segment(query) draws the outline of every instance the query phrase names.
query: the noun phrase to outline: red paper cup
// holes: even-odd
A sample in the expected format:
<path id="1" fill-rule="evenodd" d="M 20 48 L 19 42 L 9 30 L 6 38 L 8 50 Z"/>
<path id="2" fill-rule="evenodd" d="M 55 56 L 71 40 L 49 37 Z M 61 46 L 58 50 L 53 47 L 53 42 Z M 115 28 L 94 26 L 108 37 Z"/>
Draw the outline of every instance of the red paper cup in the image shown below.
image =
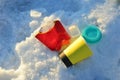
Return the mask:
<path id="1" fill-rule="evenodd" d="M 70 37 L 66 30 L 64 28 L 60 21 L 56 20 L 55 22 L 54 20 L 54 26 L 52 27 L 53 28 L 48 31 L 49 32 L 42 33 L 44 32 L 39 32 L 35 37 L 40 41 L 46 46 L 50 49 L 54 51 L 54 50 L 59 51 L 61 50 L 62 46 L 67 45 L 65 44 L 69 44 Z"/>

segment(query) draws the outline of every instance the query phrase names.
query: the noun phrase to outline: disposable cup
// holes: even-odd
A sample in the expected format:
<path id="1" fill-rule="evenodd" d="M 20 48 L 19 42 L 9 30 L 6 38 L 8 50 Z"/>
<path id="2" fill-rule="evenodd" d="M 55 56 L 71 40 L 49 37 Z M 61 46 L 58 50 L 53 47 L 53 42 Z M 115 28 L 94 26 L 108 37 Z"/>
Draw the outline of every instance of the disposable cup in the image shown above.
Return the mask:
<path id="1" fill-rule="evenodd" d="M 92 52 L 88 46 L 86 42 L 82 36 L 81 36 L 78 38 L 69 46 L 59 55 L 60 59 L 63 61 L 66 66 L 67 67 L 73 66 L 72 65 L 77 63 L 91 56 L 92 54 Z"/>

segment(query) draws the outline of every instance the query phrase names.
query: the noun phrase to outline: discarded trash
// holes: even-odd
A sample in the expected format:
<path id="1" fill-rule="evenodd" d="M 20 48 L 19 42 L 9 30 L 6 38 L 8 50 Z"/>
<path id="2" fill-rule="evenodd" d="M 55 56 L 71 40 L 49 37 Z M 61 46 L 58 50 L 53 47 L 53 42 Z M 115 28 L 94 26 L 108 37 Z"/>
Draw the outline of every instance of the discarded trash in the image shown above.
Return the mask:
<path id="1" fill-rule="evenodd" d="M 91 56 L 92 54 L 92 52 L 86 43 L 83 37 L 81 36 L 76 40 L 68 47 L 62 52 L 59 56 L 62 60 L 66 66 L 67 67 L 73 66 L 72 65 L 77 63 Z"/>
<path id="2" fill-rule="evenodd" d="M 51 29 L 46 32 L 39 32 L 35 37 L 50 49 L 54 51 L 61 51 L 59 50 L 63 47 L 62 46 L 69 44 L 70 38 L 69 34 L 67 33 L 60 21 L 56 20 L 55 22 L 54 20 L 54 25 Z"/>
<path id="3" fill-rule="evenodd" d="M 97 28 L 98 27 L 94 25 L 90 25 L 88 26 L 83 30 L 82 35 L 86 41 L 86 42 L 91 43 L 95 43 L 99 41 L 101 39 L 102 35 L 101 31 Z"/>
<path id="4" fill-rule="evenodd" d="M 86 42 L 90 43 L 94 43 L 99 41 L 101 39 L 102 35 L 102 34 L 99 29 L 95 25 L 91 25 L 87 26 L 88 27 L 84 29 L 81 36 L 80 37 L 80 32 L 78 27 L 74 25 L 73 25 L 68 28 L 69 30 L 70 36 L 64 28 L 60 21 L 59 20 L 55 20 L 53 24 L 51 21 L 49 26 L 43 26 L 40 31 L 35 37 L 50 49 L 54 51 L 59 51 L 59 53 L 62 49 L 63 51 L 59 54 L 60 59 L 63 61 L 67 68 L 68 67 L 69 67 L 91 56 L 92 54 L 92 52 L 88 46 Z M 63 50 L 63 49 L 62 48 L 67 45 L 67 48 Z M 77 39 L 75 40 L 71 43 L 72 38 L 73 39 Z M 71 39 L 70 37 L 71 34 Z"/>

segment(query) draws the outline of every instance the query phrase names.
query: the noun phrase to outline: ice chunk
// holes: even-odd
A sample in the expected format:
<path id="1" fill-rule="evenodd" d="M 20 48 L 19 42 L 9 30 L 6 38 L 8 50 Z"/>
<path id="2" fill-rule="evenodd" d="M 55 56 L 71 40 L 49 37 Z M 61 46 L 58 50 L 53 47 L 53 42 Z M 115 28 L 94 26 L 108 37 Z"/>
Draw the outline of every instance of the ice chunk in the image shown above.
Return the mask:
<path id="1" fill-rule="evenodd" d="M 31 28 L 34 27 L 38 26 L 38 21 L 36 20 L 32 20 L 29 24 L 29 25 Z"/>
<path id="2" fill-rule="evenodd" d="M 35 10 L 31 10 L 30 12 L 30 16 L 33 18 L 37 18 L 41 17 L 42 13 L 39 12 Z"/>
<path id="3" fill-rule="evenodd" d="M 74 38 L 80 36 L 80 32 L 79 28 L 75 25 L 73 25 L 68 28 L 69 30 L 69 32 L 72 38 L 73 37 Z"/>

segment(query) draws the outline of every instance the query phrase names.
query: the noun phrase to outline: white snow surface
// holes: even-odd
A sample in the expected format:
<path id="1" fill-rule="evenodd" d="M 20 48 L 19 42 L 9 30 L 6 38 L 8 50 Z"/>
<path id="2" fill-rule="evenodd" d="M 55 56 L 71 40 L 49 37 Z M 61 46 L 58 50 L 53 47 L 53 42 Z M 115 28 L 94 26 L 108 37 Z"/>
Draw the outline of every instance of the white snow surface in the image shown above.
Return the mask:
<path id="1" fill-rule="evenodd" d="M 120 0 L 10 0 L 0 0 L 0 80 L 120 80 L 120 35 L 119 37 L 120 31 Z M 47 48 L 35 38 L 35 36 L 39 31 L 40 28 L 44 25 L 52 25 L 50 24 L 46 24 L 47 22 L 51 22 L 55 20 L 58 19 L 62 22 L 66 29 L 70 26 L 73 25 L 77 25 L 81 31 L 87 26 L 85 25 L 93 24 L 97 24 L 102 32 L 103 35 L 101 41 L 95 44 L 88 44 L 91 49 L 93 52 L 93 56 L 69 68 L 66 68 L 64 64 L 62 62 L 58 57 L 58 53 L 56 52 L 51 51 Z"/>

